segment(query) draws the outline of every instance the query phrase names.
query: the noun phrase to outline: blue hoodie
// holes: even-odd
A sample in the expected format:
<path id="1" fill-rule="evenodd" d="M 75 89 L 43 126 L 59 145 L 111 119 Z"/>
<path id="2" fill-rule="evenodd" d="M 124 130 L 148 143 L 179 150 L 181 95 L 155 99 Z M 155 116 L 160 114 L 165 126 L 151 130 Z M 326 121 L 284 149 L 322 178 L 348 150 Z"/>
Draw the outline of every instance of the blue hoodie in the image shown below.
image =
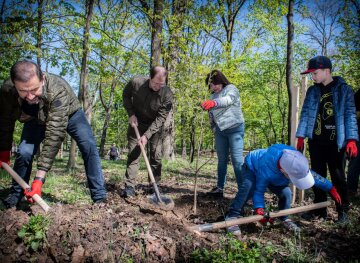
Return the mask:
<path id="1" fill-rule="evenodd" d="M 288 186 L 291 182 L 288 178 L 284 176 L 278 168 L 277 164 L 282 155 L 284 149 L 297 150 L 293 147 L 282 144 L 275 144 L 266 149 L 261 149 L 252 151 L 246 156 L 245 161 L 247 166 L 254 174 L 256 178 L 256 184 L 253 196 L 253 203 L 254 209 L 259 208 L 265 208 L 264 195 L 268 186 L 268 185 L 279 186 Z M 314 187 L 315 186 L 327 192 L 332 188 L 331 182 L 319 175 L 313 171 L 311 171 L 315 181 Z"/>

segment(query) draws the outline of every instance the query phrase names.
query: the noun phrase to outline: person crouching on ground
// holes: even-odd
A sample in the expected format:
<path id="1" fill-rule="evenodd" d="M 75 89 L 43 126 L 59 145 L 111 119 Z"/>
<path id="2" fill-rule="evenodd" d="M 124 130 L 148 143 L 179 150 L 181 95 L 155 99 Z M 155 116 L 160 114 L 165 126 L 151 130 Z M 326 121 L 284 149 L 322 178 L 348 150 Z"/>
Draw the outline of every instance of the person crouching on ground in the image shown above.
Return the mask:
<path id="1" fill-rule="evenodd" d="M 256 215 L 265 215 L 265 204 L 264 195 L 267 188 L 279 197 L 278 206 L 279 210 L 289 209 L 291 204 L 292 194 L 288 184 L 292 183 L 298 188 L 302 190 L 307 189 L 315 185 L 330 194 L 337 204 L 341 204 L 341 199 L 335 187 L 325 178 L 310 170 L 307 158 L 293 147 L 281 144 L 274 144 L 268 148 L 251 151 L 246 157 L 242 169 L 243 180 L 237 180 L 238 188 L 238 192 L 231 205 L 225 220 L 233 219 L 241 216 L 242 210 L 246 202 L 252 197 L 253 207 Z M 300 228 L 290 219 L 286 216 L 278 218 L 282 221 L 285 228 L 299 232 Z M 228 231 L 236 235 L 240 234 L 240 229 L 238 225 L 228 227 Z M 272 219 L 263 218 L 260 222 L 265 223 Z"/>
<path id="2" fill-rule="evenodd" d="M 62 77 L 41 71 L 40 66 L 31 61 L 22 60 L 15 63 L 10 70 L 11 79 L 6 80 L 0 89 L 0 168 L 1 162 L 10 163 L 9 157 L 16 119 L 24 123 L 21 138 L 14 165 L 14 170 L 27 184 L 31 176 L 33 160 L 41 142 L 43 146 L 38 159 L 36 175 L 31 185 L 31 191 L 23 189 L 17 182 L 13 181 L 9 195 L 2 201 L 7 208 L 16 207 L 24 195 L 31 201 L 34 194 L 41 196 L 46 173 L 50 170 L 67 132 L 76 141 L 84 161 L 85 171 L 92 200 L 96 203 L 106 203 L 107 194 L 98 151 L 95 138 L 77 97 L 68 83 Z"/>

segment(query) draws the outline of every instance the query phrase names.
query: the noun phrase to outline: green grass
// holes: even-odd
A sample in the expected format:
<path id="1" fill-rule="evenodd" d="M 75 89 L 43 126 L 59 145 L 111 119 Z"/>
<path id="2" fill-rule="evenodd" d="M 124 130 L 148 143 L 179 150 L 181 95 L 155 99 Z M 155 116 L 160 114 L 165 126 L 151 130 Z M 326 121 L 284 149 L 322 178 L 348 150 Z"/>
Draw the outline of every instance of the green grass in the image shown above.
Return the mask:
<path id="1" fill-rule="evenodd" d="M 193 251 L 190 258 L 191 262 L 210 262 L 214 263 L 217 262 L 221 263 L 244 262 L 250 263 L 255 262 L 267 262 L 271 259 L 271 255 L 266 247 L 262 247 L 259 243 L 248 241 L 250 242 L 244 242 L 236 239 L 233 235 L 229 234 L 221 239 L 219 243 L 219 247 L 212 250 L 208 250 L 203 248 Z"/>
<path id="2" fill-rule="evenodd" d="M 23 225 L 19 232 L 18 233 L 18 237 L 22 239 L 28 250 L 36 251 L 39 249 L 41 249 L 46 242 L 46 234 L 45 234 L 50 224 L 50 219 L 47 217 L 43 215 L 39 215 L 35 216 L 31 216 L 29 220 L 28 224 Z"/>

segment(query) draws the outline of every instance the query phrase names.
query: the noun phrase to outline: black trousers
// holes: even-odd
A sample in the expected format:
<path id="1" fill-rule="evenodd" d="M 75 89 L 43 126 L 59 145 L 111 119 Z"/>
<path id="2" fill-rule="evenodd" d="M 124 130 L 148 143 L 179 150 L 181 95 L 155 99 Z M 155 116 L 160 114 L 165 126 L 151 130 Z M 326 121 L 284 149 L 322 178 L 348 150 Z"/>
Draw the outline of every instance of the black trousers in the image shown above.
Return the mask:
<path id="1" fill-rule="evenodd" d="M 342 201 L 342 205 L 337 205 L 337 212 L 346 212 L 349 208 L 349 201 L 346 178 L 345 175 L 345 149 L 338 150 L 337 144 L 333 144 L 325 145 L 309 139 L 309 148 L 311 165 L 311 169 L 320 175 L 326 178 L 327 176 L 327 168 L 328 168 L 332 183 L 337 190 L 340 196 Z M 327 200 L 327 193 L 320 189 L 314 186 L 313 189 L 315 196 L 314 202 L 317 203 L 322 202 Z M 314 212 L 319 215 L 326 215 L 326 208 L 321 208 L 323 209 L 318 209 Z"/>

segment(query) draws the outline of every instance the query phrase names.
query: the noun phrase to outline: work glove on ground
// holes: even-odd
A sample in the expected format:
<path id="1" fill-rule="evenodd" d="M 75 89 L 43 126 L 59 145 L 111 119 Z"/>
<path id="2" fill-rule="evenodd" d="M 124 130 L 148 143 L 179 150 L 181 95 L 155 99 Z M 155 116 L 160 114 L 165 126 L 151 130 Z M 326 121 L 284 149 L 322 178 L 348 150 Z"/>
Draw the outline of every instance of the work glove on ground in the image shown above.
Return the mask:
<path id="1" fill-rule="evenodd" d="M 351 139 L 350 141 L 349 139 L 346 145 L 346 152 L 347 156 L 351 159 L 351 158 L 355 158 L 357 156 L 358 152 L 357 146 L 356 145 L 356 141 Z"/>
<path id="2" fill-rule="evenodd" d="M 35 177 L 35 178 L 31 186 L 31 189 L 26 189 L 25 188 L 24 193 L 27 199 L 30 203 L 34 203 L 34 200 L 32 199 L 33 195 L 38 194 L 41 198 L 42 192 L 43 178 Z"/>
<path id="3" fill-rule="evenodd" d="M 257 208 L 255 209 L 255 213 L 256 215 L 260 215 L 264 216 L 264 218 L 258 221 L 264 225 L 266 225 L 268 223 L 273 223 L 274 219 L 271 218 L 267 216 L 265 216 L 264 208 Z"/>
<path id="4" fill-rule="evenodd" d="M 304 150 L 304 138 L 302 137 L 298 137 L 297 140 L 298 138 L 297 143 L 297 147 L 296 145 L 297 150 L 301 152 L 302 154 Z"/>
<path id="5" fill-rule="evenodd" d="M 1 163 L 3 162 L 8 164 L 9 166 L 10 164 L 10 151 L 0 151 L 0 168 L 2 168 L 2 164 Z"/>
<path id="6" fill-rule="evenodd" d="M 329 193 L 332 198 L 337 204 L 341 205 L 342 201 L 341 202 L 341 198 L 337 191 L 335 187 L 334 186 L 330 189 Z"/>
<path id="7" fill-rule="evenodd" d="M 209 110 L 217 105 L 215 101 L 211 100 L 205 100 L 202 104 L 201 102 L 201 107 L 205 110 Z"/>

